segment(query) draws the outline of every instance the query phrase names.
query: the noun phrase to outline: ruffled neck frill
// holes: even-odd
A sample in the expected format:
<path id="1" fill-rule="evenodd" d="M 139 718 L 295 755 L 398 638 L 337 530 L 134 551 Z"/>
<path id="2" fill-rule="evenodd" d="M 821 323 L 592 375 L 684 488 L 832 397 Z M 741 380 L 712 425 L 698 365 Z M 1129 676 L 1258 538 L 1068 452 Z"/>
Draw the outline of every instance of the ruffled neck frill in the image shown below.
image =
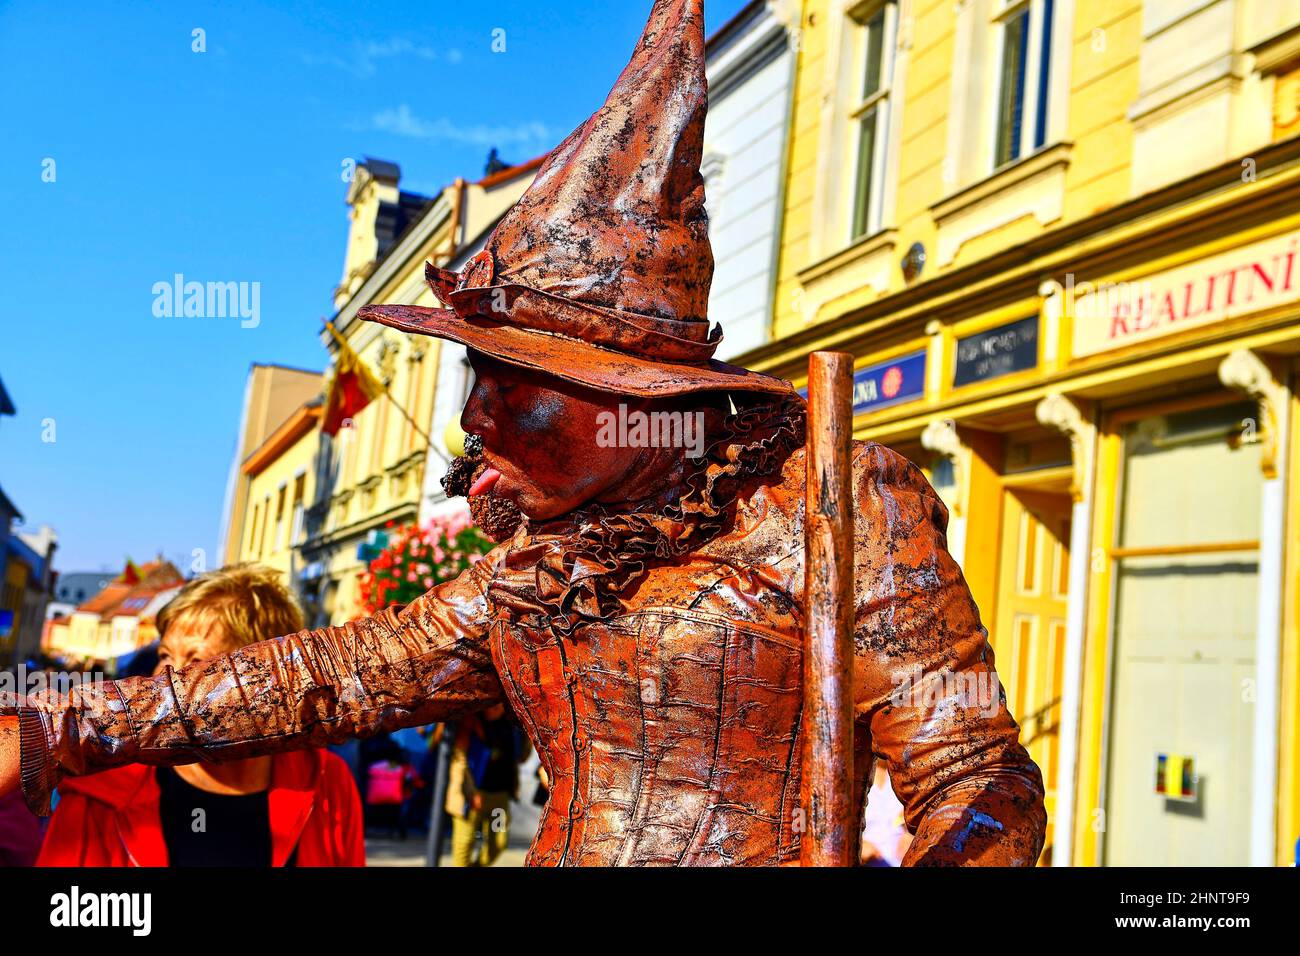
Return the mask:
<path id="1" fill-rule="evenodd" d="M 754 482 L 779 474 L 788 456 L 805 444 L 806 403 L 799 395 L 792 395 L 785 399 L 742 407 L 724 420 L 722 435 L 707 446 L 701 458 L 688 459 L 689 472 L 680 485 L 652 500 L 615 508 L 591 504 L 552 521 L 521 526 L 489 589 L 489 599 L 498 610 L 518 622 L 548 628 L 557 637 L 567 637 L 583 623 L 610 619 L 625 611 L 621 597 L 654 565 L 672 562 L 712 541 L 727 529 L 738 495 Z"/>

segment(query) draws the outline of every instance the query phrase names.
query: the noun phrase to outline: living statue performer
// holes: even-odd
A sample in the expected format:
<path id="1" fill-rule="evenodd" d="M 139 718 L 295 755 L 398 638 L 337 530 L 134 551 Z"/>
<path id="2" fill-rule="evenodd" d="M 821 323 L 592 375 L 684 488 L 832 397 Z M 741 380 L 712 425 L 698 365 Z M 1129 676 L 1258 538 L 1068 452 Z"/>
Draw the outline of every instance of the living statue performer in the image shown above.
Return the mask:
<path id="1" fill-rule="evenodd" d="M 166 764 L 240 759 L 461 717 L 506 702 L 536 745 L 553 788 L 527 861 L 534 865 L 769 865 L 798 860 L 803 638 L 804 402 L 787 382 L 714 361 L 720 333 L 705 317 L 712 267 L 700 166 L 706 105 L 702 0 L 657 0 L 634 56 L 601 109 L 553 151 L 522 198 L 459 275 L 429 267 L 430 284 L 445 308 L 369 307 L 360 316 L 412 333 L 438 336 L 467 345 L 477 380 L 461 418 L 470 450 L 445 479 L 450 493 L 468 494 L 473 513 L 498 544 L 481 562 L 399 611 L 264 642 L 157 677 L 105 683 L 63 697 L 50 693 L 0 700 L 10 756 L 0 756 L 0 788 L 16 786 L 15 736 L 21 740 L 21 784 L 31 809 L 44 814 L 60 778 L 135 762 Z M 946 511 L 918 469 L 881 445 L 858 442 L 853 447 L 855 622 L 855 804 L 861 807 L 876 757 L 884 761 L 914 837 L 906 864 L 1034 865 L 1046 828 L 1042 781 L 998 690 L 992 653 L 963 576 L 945 548 Z M 703 424 L 703 447 L 665 447 L 611 421 L 633 422 L 639 413 L 654 423 Z"/>

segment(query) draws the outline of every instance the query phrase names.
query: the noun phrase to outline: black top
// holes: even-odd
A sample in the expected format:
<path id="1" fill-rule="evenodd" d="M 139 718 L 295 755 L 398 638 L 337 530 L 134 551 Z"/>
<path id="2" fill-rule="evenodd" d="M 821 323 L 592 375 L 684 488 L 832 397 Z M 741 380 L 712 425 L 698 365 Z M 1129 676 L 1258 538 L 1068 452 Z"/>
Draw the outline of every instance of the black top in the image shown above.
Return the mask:
<path id="1" fill-rule="evenodd" d="M 231 866 L 236 867 L 268 867 L 273 863 L 268 791 L 240 796 L 216 794 L 196 788 L 181 778 L 171 767 L 160 767 L 156 773 L 161 795 L 159 809 L 164 839 L 171 867 Z M 286 865 L 295 866 L 296 848 Z"/>
<path id="2" fill-rule="evenodd" d="M 478 790 L 488 793 L 516 793 L 518 786 L 518 750 L 515 725 L 509 718 L 482 721 L 483 741 L 490 753 Z"/>

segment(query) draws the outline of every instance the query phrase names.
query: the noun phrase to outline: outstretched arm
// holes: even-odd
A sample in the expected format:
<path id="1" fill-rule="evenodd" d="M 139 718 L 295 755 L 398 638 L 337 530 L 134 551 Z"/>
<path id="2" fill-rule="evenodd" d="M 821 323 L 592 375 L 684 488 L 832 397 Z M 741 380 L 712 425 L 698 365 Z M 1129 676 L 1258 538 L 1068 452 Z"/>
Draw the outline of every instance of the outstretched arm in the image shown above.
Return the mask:
<path id="1" fill-rule="evenodd" d="M 19 785 L 19 766 L 20 756 L 18 734 L 18 720 L 16 716 L 0 716 L 0 796 L 7 795 Z"/>
<path id="2" fill-rule="evenodd" d="M 1018 727 L 1008 713 L 985 630 L 961 573 L 945 547 L 946 510 L 916 467 L 881 446 L 869 446 L 858 452 L 856 548 L 856 717 L 860 735 L 869 732 L 873 751 L 887 761 L 895 792 L 905 806 L 907 825 L 916 834 L 903 865 L 1035 865 L 1042 846 L 1046 821 L 1041 773 L 1018 741 Z"/>
<path id="3" fill-rule="evenodd" d="M 46 691 L 20 699 L 0 699 L 0 792 L 13 786 L 12 729 L 4 715 L 16 715 L 21 741 L 21 783 L 30 808 L 47 814 L 50 793 L 64 775 L 85 774 L 128 763 L 181 764 L 202 760 L 225 761 L 320 745 L 394 729 L 450 719 L 504 699 L 488 648 L 487 583 L 503 549 L 497 549 L 457 578 L 428 592 L 399 614 L 390 611 L 346 625 L 299 633 L 250 645 L 238 651 L 155 676 L 89 685 L 65 696 Z"/>

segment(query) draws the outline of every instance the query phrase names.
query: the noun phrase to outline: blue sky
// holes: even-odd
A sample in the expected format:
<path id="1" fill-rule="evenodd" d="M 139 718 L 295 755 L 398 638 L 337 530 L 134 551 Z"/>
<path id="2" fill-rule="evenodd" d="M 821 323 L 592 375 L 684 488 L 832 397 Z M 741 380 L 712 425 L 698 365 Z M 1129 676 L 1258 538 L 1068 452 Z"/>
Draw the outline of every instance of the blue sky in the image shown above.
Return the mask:
<path id="1" fill-rule="evenodd" d="M 0 420 L 0 486 L 24 513 L 27 529 L 50 523 L 61 536 L 57 567 L 65 571 L 119 567 L 127 555 L 142 561 L 160 551 L 185 567 L 194 548 L 214 553 L 247 369 L 255 361 L 320 370 L 326 357 L 315 336 L 341 271 L 346 225 L 343 161 L 368 155 L 399 162 L 405 188 L 431 192 L 458 176 L 478 178 L 490 146 L 513 162 L 543 153 L 595 110 L 625 64 L 651 6 L 650 0 L 521 0 L 415 3 L 120 3 L 11 0 L 0 4 L 0 86 L 7 94 L 0 120 L 0 280 L 0 375 L 19 412 Z M 153 285 L 178 273 L 198 281 L 260 282 L 260 324 L 248 329 L 236 318 L 158 318 L 153 313 Z M 714 31 L 745 5 L 745 0 L 707 0 L 708 29 Z M 505 53 L 491 51 L 496 29 L 504 30 Z M 193 51 L 195 29 L 202 29 L 205 52 Z"/>

